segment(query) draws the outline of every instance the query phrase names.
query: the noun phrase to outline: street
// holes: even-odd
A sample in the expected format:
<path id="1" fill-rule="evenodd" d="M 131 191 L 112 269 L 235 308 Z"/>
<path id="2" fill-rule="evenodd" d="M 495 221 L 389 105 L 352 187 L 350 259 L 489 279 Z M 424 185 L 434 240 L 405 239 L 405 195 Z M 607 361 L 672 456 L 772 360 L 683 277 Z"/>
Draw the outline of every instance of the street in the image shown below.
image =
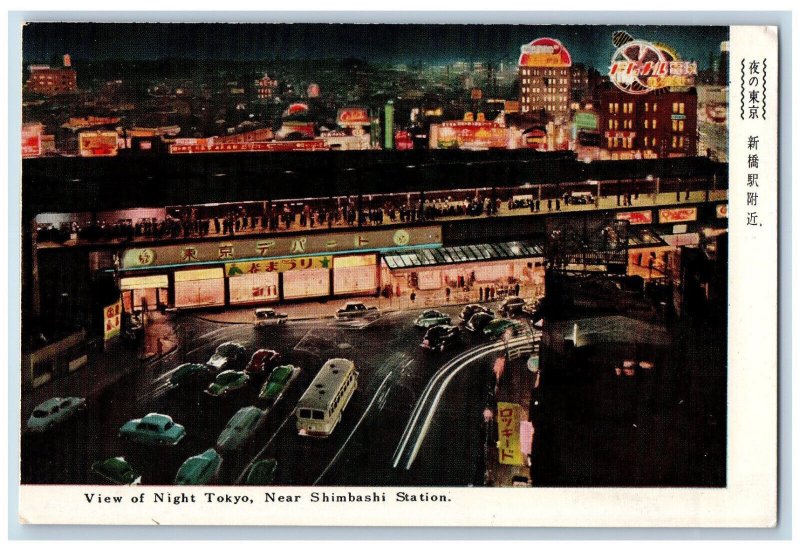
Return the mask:
<path id="1" fill-rule="evenodd" d="M 274 348 L 282 354 L 283 360 L 302 369 L 279 401 L 268 410 L 266 421 L 250 441 L 236 452 L 223 455 L 223 463 L 214 484 L 241 484 L 252 462 L 267 458 L 277 458 L 276 485 L 399 485 L 450 486 L 483 484 L 483 440 L 481 429 L 488 367 L 504 349 L 462 330 L 462 342 L 443 353 L 424 351 L 419 347 L 424 331 L 412 325 L 419 311 L 387 312 L 376 320 L 338 321 L 331 318 L 289 321 L 285 326 L 255 329 L 250 323 L 214 323 L 186 313 L 176 320 L 177 350 L 154 363 L 128 374 L 89 403 L 87 410 L 44 434 L 25 432 L 22 437 L 22 483 L 45 484 L 96 484 L 104 481 L 91 471 L 92 462 L 122 455 L 142 477 L 143 485 L 172 484 L 180 465 L 189 457 L 213 447 L 220 432 L 237 409 L 255 404 L 265 376 L 254 376 L 245 388 L 223 398 L 211 398 L 199 388 L 170 388 L 169 377 L 181 363 L 206 361 L 221 342 L 236 341 L 247 347 L 248 357 L 258 348 Z M 359 372 L 358 387 L 333 434 L 326 439 L 298 436 L 293 413 L 295 404 L 324 362 L 333 357 L 351 358 Z M 166 414 L 186 427 L 186 437 L 174 447 L 155 447 L 127 442 L 116 435 L 128 419 L 139 418 L 151 412 Z M 425 421 L 424 431 L 414 430 L 412 461 L 396 469 L 392 461 L 420 396 L 435 378 L 434 399 L 427 401 L 418 409 Z M 460 305 L 439 308 L 457 322 Z"/>

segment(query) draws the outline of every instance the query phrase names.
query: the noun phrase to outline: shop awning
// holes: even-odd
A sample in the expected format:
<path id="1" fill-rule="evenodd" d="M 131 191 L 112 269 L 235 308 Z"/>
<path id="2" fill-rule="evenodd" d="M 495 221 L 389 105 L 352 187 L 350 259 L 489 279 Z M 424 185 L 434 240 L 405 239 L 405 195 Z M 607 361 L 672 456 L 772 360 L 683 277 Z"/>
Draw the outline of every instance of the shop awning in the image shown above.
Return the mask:
<path id="1" fill-rule="evenodd" d="M 524 241 L 514 241 L 501 243 L 457 246 L 447 247 L 414 249 L 406 251 L 386 254 L 384 260 L 390 269 L 399 269 L 452 264 L 470 262 L 539 257 L 543 257 L 543 248 L 540 244 Z"/>

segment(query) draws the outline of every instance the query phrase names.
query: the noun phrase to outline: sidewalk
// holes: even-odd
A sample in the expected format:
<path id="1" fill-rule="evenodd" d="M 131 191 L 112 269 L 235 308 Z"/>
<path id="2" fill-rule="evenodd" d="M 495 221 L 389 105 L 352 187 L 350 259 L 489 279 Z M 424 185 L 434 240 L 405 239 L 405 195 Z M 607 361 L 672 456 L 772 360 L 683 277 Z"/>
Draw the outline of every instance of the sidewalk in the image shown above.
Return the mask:
<path id="1" fill-rule="evenodd" d="M 90 400 L 98 395 L 107 387 L 115 383 L 133 371 L 147 367 L 178 348 L 178 343 L 171 317 L 154 311 L 148 312 L 143 336 L 136 342 L 130 342 L 118 337 L 105 343 L 102 351 L 90 351 L 87 365 L 71 373 L 57 378 L 34 389 L 23 389 L 21 403 L 23 419 L 23 424 L 35 406 L 54 396 L 66 397 L 71 396 L 83 397 Z"/>
<path id="2" fill-rule="evenodd" d="M 300 320 L 332 318 L 337 310 L 349 302 L 362 302 L 368 307 L 375 306 L 383 313 L 463 305 L 474 303 L 500 302 L 505 297 L 496 297 L 494 301 L 480 300 L 480 292 L 477 288 L 470 291 L 453 291 L 448 299 L 444 290 L 428 291 L 417 291 L 413 302 L 408 294 L 388 298 L 371 296 L 339 298 L 326 298 L 314 301 L 284 304 L 269 304 L 244 306 L 223 311 L 186 311 L 184 315 L 191 315 L 205 321 L 234 324 L 253 324 L 255 308 L 270 307 L 281 313 L 287 313 L 290 320 Z M 522 286 L 519 295 L 528 300 L 536 298 L 535 288 L 531 286 Z"/>

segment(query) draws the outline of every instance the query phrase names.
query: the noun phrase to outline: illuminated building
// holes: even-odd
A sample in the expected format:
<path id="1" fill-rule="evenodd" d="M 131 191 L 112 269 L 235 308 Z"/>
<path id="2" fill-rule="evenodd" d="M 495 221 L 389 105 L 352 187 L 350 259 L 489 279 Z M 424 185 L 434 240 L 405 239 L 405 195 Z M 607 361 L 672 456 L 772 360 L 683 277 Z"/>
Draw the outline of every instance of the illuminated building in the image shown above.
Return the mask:
<path id="1" fill-rule="evenodd" d="M 568 117 L 572 86 L 571 59 L 569 52 L 558 40 L 547 38 L 539 38 L 521 47 L 521 53 L 518 63 L 520 86 L 521 113 L 542 111 L 549 120 L 564 120 Z"/>
<path id="2" fill-rule="evenodd" d="M 696 139 L 697 125 L 697 94 L 694 88 L 683 91 L 670 91 L 662 90 L 645 94 L 631 94 L 618 90 L 608 90 L 601 93 L 599 116 L 599 129 L 601 133 L 601 148 L 608 150 L 612 158 L 661 158 L 695 156 L 697 147 Z"/>
<path id="3" fill-rule="evenodd" d="M 25 91 L 29 93 L 48 95 L 56 95 L 77 92 L 77 73 L 72 67 L 56 68 L 52 68 L 46 65 L 29 65 L 30 75 L 25 85 Z"/>

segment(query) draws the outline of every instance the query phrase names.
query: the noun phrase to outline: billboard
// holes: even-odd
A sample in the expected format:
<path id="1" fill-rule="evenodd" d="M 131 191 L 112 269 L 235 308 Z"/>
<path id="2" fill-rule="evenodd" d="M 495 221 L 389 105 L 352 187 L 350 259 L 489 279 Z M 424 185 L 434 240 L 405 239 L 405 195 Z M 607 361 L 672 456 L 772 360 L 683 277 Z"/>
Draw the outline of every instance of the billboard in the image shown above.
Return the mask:
<path id="1" fill-rule="evenodd" d="M 510 465 L 524 465 L 524 459 L 521 448 L 520 429 L 520 405 L 515 403 L 497 402 L 498 450 L 498 455 L 499 463 Z"/>
<path id="2" fill-rule="evenodd" d="M 40 156 L 42 151 L 42 125 L 38 124 L 33 124 L 29 125 L 23 125 L 22 130 L 22 137 L 21 141 L 22 153 L 22 158 L 36 157 Z"/>
<path id="3" fill-rule="evenodd" d="M 212 143 L 182 144 L 171 144 L 168 151 L 172 154 L 213 153 L 258 152 L 316 151 L 329 149 L 324 140 L 318 139 L 313 140 L 254 142 L 216 143 L 216 141 Z"/>
<path id="4" fill-rule="evenodd" d="M 652 224 L 653 219 L 651 210 L 645 210 L 641 211 L 633 211 L 619 212 L 615 215 L 617 220 L 627 220 L 631 225 Z"/>
<path id="5" fill-rule="evenodd" d="M 83 157 L 116 156 L 118 148 L 118 135 L 116 131 L 97 131 L 95 132 L 81 132 L 78 137 L 80 154 Z"/>
<path id="6" fill-rule="evenodd" d="M 107 341 L 120 334 L 121 328 L 121 311 L 122 313 L 121 299 L 118 299 L 116 302 L 104 308 L 104 340 Z"/>
<path id="7" fill-rule="evenodd" d="M 696 62 L 682 61 L 674 50 L 665 45 L 635 39 L 625 31 L 615 31 L 612 37 L 612 42 L 617 48 L 611 59 L 608 75 L 612 83 L 622 91 L 632 94 L 644 94 L 657 89 L 671 87 L 686 87 L 693 86 L 698 71 Z"/>
<path id="8" fill-rule="evenodd" d="M 337 124 L 342 127 L 355 126 L 365 126 L 370 124 L 369 110 L 367 108 L 357 107 L 346 107 L 338 110 L 337 115 Z"/>
<path id="9" fill-rule="evenodd" d="M 552 38 L 539 38 L 527 44 L 521 46 L 521 53 L 518 62 L 519 67 L 542 67 L 565 68 L 571 67 L 572 63 L 570 54 L 560 41 Z"/>
<path id="10" fill-rule="evenodd" d="M 311 256 L 307 257 L 301 257 L 274 259 L 261 261 L 257 260 L 245 262 L 225 263 L 225 272 L 228 277 L 234 277 L 248 274 L 295 271 L 310 269 L 326 269 L 332 267 L 332 256 Z"/>
<path id="11" fill-rule="evenodd" d="M 576 129 L 583 129 L 596 130 L 598 127 L 598 122 L 596 113 L 586 112 L 577 112 L 574 117 L 574 122 Z"/>
<path id="12" fill-rule="evenodd" d="M 499 126 L 492 122 L 460 122 L 446 123 L 431 126 L 431 145 L 435 148 L 443 149 L 458 148 L 475 149 L 508 148 L 510 137 L 509 129 Z"/>
<path id="13" fill-rule="evenodd" d="M 226 241 L 205 241 L 182 245 L 160 246 L 126 249 L 122 256 L 121 269 L 137 269 L 177 264 L 186 265 L 202 262 L 223 262 L 230 263 L 245 260 L 272 260 L 278 258 L 312 256 L 346 252 L 383 250 L 430 245 L 440 245 L 442 241 L 441 226 L 423 226 L 396 230 L 354 231 L 326 235 L 318 233 L 305 236 L 259 237 Z"/>
<path id="14" fill-rule="evenodd" d="M 659 223 L 671 223 L 693 221 L 697 219 L 697 207 L 688 207 L 686 208 L 681 208 L 661 209 L 659 212 Z"/>

